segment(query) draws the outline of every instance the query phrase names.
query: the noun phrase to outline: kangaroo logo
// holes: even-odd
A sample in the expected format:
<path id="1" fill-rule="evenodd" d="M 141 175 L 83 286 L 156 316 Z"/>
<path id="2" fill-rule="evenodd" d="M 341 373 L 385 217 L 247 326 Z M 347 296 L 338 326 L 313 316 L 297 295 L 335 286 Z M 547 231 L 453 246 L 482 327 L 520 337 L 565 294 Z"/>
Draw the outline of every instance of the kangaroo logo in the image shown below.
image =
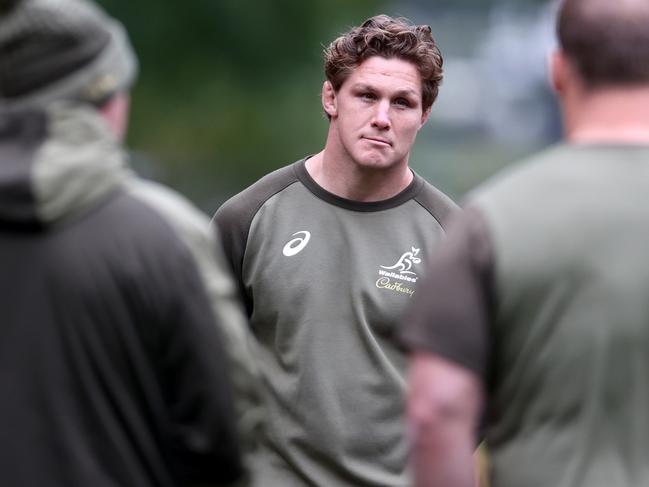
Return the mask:
<path id="1" fill-rule="evenodd" d="M 419 264 L 422 260 L 416 256 L 420 253 L 420 249 L 411 247 L 411 251 L 405 252 L 394 265 L 390 266 L 379 266 L 382 268 L 388 270 L 398 270 L 400 274 L 409 274 L 414 275 L 417 273 L 410 271 L 414 263 L 415 264 Z"/>

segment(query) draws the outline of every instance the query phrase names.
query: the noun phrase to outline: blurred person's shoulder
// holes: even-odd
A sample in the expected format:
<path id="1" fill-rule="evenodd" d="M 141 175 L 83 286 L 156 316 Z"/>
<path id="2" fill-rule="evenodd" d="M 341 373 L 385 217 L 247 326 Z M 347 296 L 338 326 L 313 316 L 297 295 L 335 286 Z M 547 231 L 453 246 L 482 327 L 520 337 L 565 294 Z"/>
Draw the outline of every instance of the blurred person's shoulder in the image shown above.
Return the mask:
<path id="1" fill-rule="evenodd" d="M 200 210 L 184 196 L 174 190 L 156 182 L 134 177 L 127 185 L 127 192 L 134 198 L 158 213 L 170 226 L 175 231 L 185 239 L 193 241 L 204 239 L 211 239 L 208 216 Z"/>
<path id="2" fill-rule="evenodd" d="M 536 188 L 540 188 L 547 183 L 546 176 L 550 174 L 556 174 L 566 163 L 574 160 L 575 156 L 573 148 L 565 144 L 557 144 L 514 162 L 489 178 L 467 194 L 466 201 L 470 203 L 483 201 L 502 194 L 515 194 L 524 198 L 526 193 L 531 196 L 528 192 Z"/>
<path id="3" fill-rule="evenodd" d="M 217 258 L 219 249 L 215 231 L 210 225 L 209 217 L 184 196 L 174 190 L 155 182 L 138 178 L 132 178 L 125 187 L 129 196 L 156 213 L 188 252 L 203 274 L 208 270 L 221 272 L 225 270 Z"/>

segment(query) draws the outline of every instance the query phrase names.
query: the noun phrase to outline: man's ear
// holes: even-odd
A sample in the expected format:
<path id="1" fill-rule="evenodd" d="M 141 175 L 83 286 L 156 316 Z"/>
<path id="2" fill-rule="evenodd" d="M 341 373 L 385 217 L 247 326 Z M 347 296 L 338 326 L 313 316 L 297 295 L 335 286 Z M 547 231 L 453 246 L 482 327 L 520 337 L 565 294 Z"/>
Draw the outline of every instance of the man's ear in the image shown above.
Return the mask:
<path id="1" fill-rule="evenodd" d="M 432 106 L 430 106 L 423 112 L 421 117 L 420 128 L 425 124 L 428 119 L 431 112 Z"/>
<path id="2" fill-rule="evenodd" d="M 123 140 L 126 134 L 128 126 L 129 109 L 130 103 L 130 98 L 128 93 L 124 91 L 115 94 L 99 108 L 100 113 L 110 128 L 114 135 L 119 141 Z"/>
<path id="3" fill-rule="evenodd" d="M 549 79 L 551 87 L 558 94 L 562 94 L 565 90 L 567 77 L 569 76 L 569 64 L 562 50 L 555 50 L 550 54 L 548 59 Z"/>
<path id="4" fill-rule="evenodd" d="M 323 108 L 326 114 L 331 118 L 335 118 L 337 115 L 337 98 L 336 93 L 331 83 L 328 80 L 323 83 L 322 94 L 322 102 Z"/>

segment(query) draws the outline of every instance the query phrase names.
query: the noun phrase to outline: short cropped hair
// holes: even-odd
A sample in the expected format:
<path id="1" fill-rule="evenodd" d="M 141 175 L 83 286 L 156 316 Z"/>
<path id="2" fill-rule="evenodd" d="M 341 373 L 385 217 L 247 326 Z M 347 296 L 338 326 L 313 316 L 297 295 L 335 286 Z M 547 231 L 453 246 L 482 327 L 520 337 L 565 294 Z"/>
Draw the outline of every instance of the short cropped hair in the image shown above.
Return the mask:
<path id="1" fill-rule="evenodd" d="M 592 88 L 614 85 L 629 85 L 649 83 L 649 2 L 645 0 L 564 0 L 561 5 L 557 25 L 557 34 L 562 50 L 573 64 L 586 86 Z"/>
<path id="2" fill-rule="evenodd" d="M 414 25 L 404 18 L 393 18 L 386 15 L 378 15 L 368 19 L 361 26 L 353 28 L 348 32 L 335 39 L 324 51 L 324 68 L 326 78 L 337 92 L 344 82 L 361 63 L 371 57 L 397 58 L 411 62 L 415 65 L 422 79 L 422 104 L 424 110 L 428 109 L 438 96 L 439 87 L 443 78 L 443 57 L 432 35 L 430 25 Z"/>

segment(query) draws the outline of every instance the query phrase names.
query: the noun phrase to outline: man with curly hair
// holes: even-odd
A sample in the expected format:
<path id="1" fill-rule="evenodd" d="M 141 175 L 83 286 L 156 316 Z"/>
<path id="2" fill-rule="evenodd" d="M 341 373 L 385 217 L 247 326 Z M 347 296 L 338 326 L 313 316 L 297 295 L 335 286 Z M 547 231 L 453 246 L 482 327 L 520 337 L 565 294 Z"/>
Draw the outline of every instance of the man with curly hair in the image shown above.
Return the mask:
<path id="1" fill-rule="evenodd" d="M 214 215 L 227 253 L 240 285 L 254 333 L 258 339 L 268 407 L 268 423 L 256 469 L 262 485 L 295 486 L 409 486 L 406 464 L 407 451 L 402 420 L 405 358 L 392 341 L 401 312 L 410 300 L 429 253 L 443 237 L 446 222 L 456 208 L 451 200 L 409 169 L 409 154 L 417 134 L 428 117 L 442 78 L 442 58 L 428 26 L 418 26 L 380 14 L 334 40 L 325 50 L 325 75 L 321 102 L 330 123 L 324 150 L 271 173 L 225 203 Z"/>

